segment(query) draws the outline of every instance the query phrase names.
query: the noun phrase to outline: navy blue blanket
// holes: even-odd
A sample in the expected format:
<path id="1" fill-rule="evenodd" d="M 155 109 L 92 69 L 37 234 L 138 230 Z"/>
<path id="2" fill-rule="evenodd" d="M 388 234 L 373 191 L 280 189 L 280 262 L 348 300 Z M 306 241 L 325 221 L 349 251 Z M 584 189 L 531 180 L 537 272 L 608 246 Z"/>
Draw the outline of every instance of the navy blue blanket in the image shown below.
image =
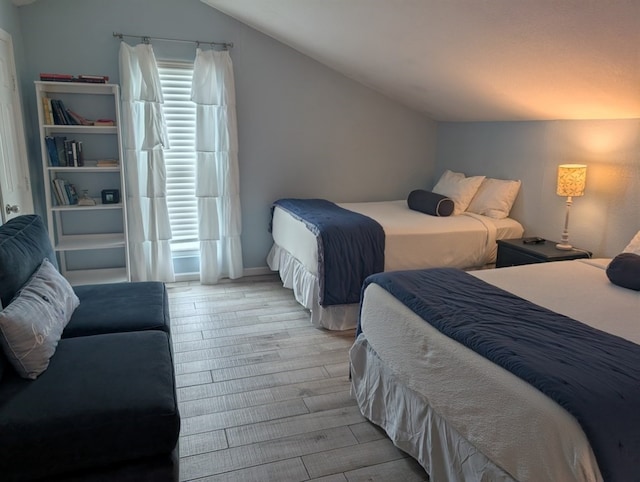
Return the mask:
<path id="1" fill-rule="evenodd" d="M 448 268 L 437 268 L 428 270 L 382 273 L 371 276 L 366 280 L 363 289 L 371 283 L 376 283 L 392 294 L 413 311 L 446 335 L 468 347 L 526 381 L 562 406 L 578 420 L 589 440 L 605 481 L 640 481 L 640 346 L 529 302 L 459 270 Z"/>
<path id="2" fill-rule="evenodd" d="M 318 272 L 320 288 L 319 300 L 320 306 L 326 306 L 359 302 L 362 283 L 367 276 L 384 270 L 384 257 L 385 237 L 383 228 L 374 220 L 366 216 L 344 209 L 329 201 L 321 199 L 280 199 L 273 204 L 283 209 L 305 223 L 318 239 Z"/>

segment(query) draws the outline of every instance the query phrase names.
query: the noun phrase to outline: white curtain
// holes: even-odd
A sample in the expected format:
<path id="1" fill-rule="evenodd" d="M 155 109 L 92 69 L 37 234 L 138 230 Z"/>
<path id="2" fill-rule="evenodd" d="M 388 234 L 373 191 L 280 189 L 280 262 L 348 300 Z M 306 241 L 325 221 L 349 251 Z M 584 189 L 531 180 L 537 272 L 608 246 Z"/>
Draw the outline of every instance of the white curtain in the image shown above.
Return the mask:
<path id="1" fill-rule="evenodd" d="M 170 246 L 171 232 L 166 197 L 166 175 L 163 148 L 168 148 L 168 138 L 162 110 L 163 97 L 154 53 L 151 44 L 142 44 L 132 47 L 122 41 L 119 54 L 122 105 L 122 139 L 126 185 L 130 267 L 132 281 L 145 281 L 150 280 L 171 282 L 175 280 Z"/>
<path id="2" fill-rule="evenodd" d="M 197 48 L 194 66 L 192 100 L 197 104 L 196 125 L 196 191 L 199 225 L 200 255 L 200 281 L 204 284 L 213 284 L 223 277 L 234 279 L 241 277 L 243 272 L 241 242 L 241 214 L 239 194 L 239 177 L 237 153 L 237 135 L 234 79 L 232 62 L 228 51 L 201 50 Z"/>

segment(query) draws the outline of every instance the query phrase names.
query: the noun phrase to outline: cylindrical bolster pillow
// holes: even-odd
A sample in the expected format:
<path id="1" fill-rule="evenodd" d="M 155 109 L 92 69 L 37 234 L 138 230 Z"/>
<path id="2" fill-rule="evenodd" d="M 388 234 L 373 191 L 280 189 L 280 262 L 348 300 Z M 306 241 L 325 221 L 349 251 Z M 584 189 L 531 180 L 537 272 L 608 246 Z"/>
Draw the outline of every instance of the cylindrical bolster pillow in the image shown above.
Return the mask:
<path id="1" fill-rule="evenodd" d="M 640 291 L 640 255 L 632 253 L 621 253 L 614 258 L 607 267 L 606 272 L 607 276 L 611 282 L 619 286 L 637 291 Z"/>
<path id="2" fill-rule="evenodd" d="M 454 210 L 454 201 L 446 196 L 439 194 L 423 190 L 414 190 L 409 195 L 407 200 L 408 206 L 411 209 L 435 216 L 450 216 Z"/>

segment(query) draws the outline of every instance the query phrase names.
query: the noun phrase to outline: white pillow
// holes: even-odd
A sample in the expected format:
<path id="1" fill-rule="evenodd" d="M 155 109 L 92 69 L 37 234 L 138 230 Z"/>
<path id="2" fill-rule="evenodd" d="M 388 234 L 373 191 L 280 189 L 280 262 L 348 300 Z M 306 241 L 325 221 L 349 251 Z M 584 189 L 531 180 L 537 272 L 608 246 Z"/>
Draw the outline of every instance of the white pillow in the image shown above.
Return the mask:
<path id="1" fill-rule="evenodd" d="M 41 265 L 8 305 L 0 313 L 0 342 L 7 358 L 22 378 L 34 379 L 45 371 L 61 337 L 62 332 L 79 303 L 79 299 L 67 281 L 48 260 L 44 259 Z"/>
<path id="2" fill-rule="evenodd" d="M 481 176 L 465 177 L 464 173 L 458 173 L 446 170 L 442 175 L 437 183 L 431 191 L 451 198 L 454 202 L 454 210 L 453 215 L 458 215 L 463 213 L 467 208 L 485 177 Z"/>
<path id="3" fill-rule="evenodd" d="M 489 178 L 485 178 L 468 207 L 467 211 L 497 219 L 504 219 L 508 216 L 519 191 L 521 184 L 521 180 L 504 180 Z"/>
<path id="4" fill-rule="evenodd" d="M 625 248 L 622 253 L 633 253 L 639 255 L 640 255 L 640 231 L 638 231 L 638 232 L 631 241 Z"/>

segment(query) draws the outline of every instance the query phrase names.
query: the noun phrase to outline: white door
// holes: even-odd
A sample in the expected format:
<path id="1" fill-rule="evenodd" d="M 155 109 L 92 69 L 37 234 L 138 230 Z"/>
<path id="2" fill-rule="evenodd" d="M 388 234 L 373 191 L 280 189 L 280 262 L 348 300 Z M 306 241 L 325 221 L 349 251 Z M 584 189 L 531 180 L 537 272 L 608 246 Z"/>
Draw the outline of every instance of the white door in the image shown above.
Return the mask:
<path id="1" fill-rule="evenodd" d="M 21 103 L 18 88 L 11 35 L 0 29 L 0 190 L 1 224 L 12 218 L 21 214 L 29 214 L 34 212 L 33 200 L 31 191 Z"/>

